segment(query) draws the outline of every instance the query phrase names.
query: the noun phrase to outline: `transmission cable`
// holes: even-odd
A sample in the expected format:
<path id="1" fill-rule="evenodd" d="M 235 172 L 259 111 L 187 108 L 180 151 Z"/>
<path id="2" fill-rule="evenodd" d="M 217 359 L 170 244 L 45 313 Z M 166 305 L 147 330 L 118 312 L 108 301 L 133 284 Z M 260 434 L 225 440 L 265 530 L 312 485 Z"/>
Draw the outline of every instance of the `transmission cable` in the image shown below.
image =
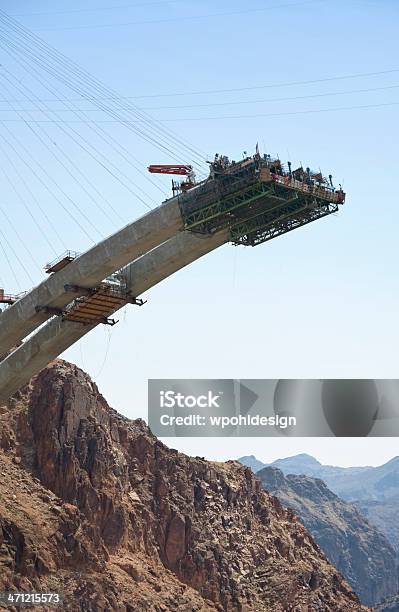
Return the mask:
<path id="1" fill-rule="evenodd" d="M 82 70 L 79 66 L 49 46 L 37 36 L 21 26 L 16 21 L 11 19 L 1 10 L 0 14 L 4 17 L 0 20 L 6 23 L 6 27 L 14 29 L 20 37 L 33 41 L 33 42 L 42 54 L 47 54 L 48 57 L 54 59 L 68 70 L 68 77 L 72 72 L 78 80 L 83 81 L 85 87 L 91 86 L 100 91 L 105 92 L 109 95 L 111 100 L 115 100 L 115 92 L 105 87 L 97 80 L 86 71 Z M 168 131 L 162 126 L 157 126 L 152 118 L 141 111 L 136 107 L 130 106 L 125 108 L 136 115 L 140 115 L 147 125 L 152 130 L 156 129 L 160 133 L 165 134 L 168 138 L 178 142 L 197 156 L 197 152 L 191 146 L 186 144 L 181 141 L 172 133 Z M 93 98 L 86 93 L 86 97 L 93 103 Z M 104 111 L 111 112 L 110 108 L 105 107 Z M 65 76 L 62 78 L 58 75 L 61 81 L 65 82 Z M 203 154 L 200 154 L 199 159 L 203 161 Z M 164 144 L 158 143 L 163 149 L 165 150 Z M 46 70 L 50 69 L 47 64 Z M 70 81 L 68 86 L 72 87 Z M 76 90 L 76 84 L 73 88 Z M 30 49 L 31 54 L 33 49 Z M 41 59 L 43 63 L 43 56 Z"/>
<path id="2" fill-rule="evenodd" d="M 9 162 L 13 168 L 19 179 L 29 193 L 31 198 L 35 202 L 43 216 L 46 220 L 51 230 L 58 239 L 65 250 L 67 250 L 67 247 L 58 231 L 56 227 L 48 216 L 46 212 L 42 207 L 39 201 L 28 184 L 19 170 L 17 166 L 1 145 L 0 146 Z M 0 132 L 0 136 L 5 142 L 8 147 L 16 152 L 15 148 L 9 140 Z M 53 251 L 56 256 L 57 254 L 53 246 L 48 243 L 50 247 Z"/>
<path id="3" fill-rule="evenodd" d="M 5 171 L 3 166 L 1 164 L 0 170 L 8 184 L 9 184 L 26 211 L 31 218 L 39 233 L 44 239 L 56 256 L 57 254 L 42 227 L 32 213 L 25 199 L 19 192 L 10 178 Z M 27 246 L 26 241 L 24 241 L 3 209 L 3 214 L 6 218 L 20 241 L 23 247 L 27 252 L 30 258 L 35 264 L 40 271 L 42 267 L 38 263 L 28 247 Z M 14 164 L 1 144 L 0 145 L 0 150 L 15 170 Z"/>
<path id="4" fill-rule="evenodd" d="M 145 94 L 134 96 L 114 96 L 110 98 L 101 98 L 101 100 L 133 100 L 149 98 L 177 97 L 181 96 L 204 95 L 245 91 L 272 88 L 276 88 L 294 86 L 299 86 L 339 80 L 346 80 L 385 75 L 399 72 L 399 69 L 389 69 L 387 70 L 364 73 L 359 73 L 347 75 L 342 75 L 311 80 L 264 84 L 256 86 L 249 86 L 238 88 L 191 91 L 169 93 Z M 49 99 L 41 99 L 42 102 L 81 102 L 83 98 L 79 98 Z M 25 100 L 17 99 L 14 99 L 10 102 L 26 102 Z M 139 107 L 143 110 L 151 110 L 155 107 Z M 0 102 L 9 102 L 11 101 L 6 99 L 0 99 Z"/>
<path id="5" fill-rule="evenodd" d="M 27 241 L 22 238 L 22 237 L 4 208 L 0 207 L 1 212 L 19 241 L 24 249 L 28 255 L 29 259 L 35 264 L 37 268 L 40 272 L 42 268 L 33 255 L 31 251 L 27 245 Z M 8 183 L 10 181 L 5 173 L 1 167 L 2 174 L 7 177 Z"/>
<path id="6" fill-rule="evenodd" d="M 20 265 L 29 279 L 30 282 L 33 286 L 34 282 L 30 274 L 25 265 L 21 260 L 18 254 L 2 230 L 0 228 L 0 232 L 3 237 L 3 239 L 8 247 L 8 248 L 13 254 L 16 260 Z M 3 247 L 3 251 L 5 254 L 6 258 L 13 273 L 15 279 L 21 292 L 21 286 L 18 280 L 18 278 L 8 257 Z"/>
<path id="7" fill-rule="evenodd" d="M 21 114 L 17 113 L 23 121 L 28 127 L 36 136 L 42 144 L 51 154 L 63 168 L 76 182 L 83 190 L 84 188 L 82 185 L 80 180 L 71 172 L 65 163 L 60 157 L 56 152 L 55 154 L 54 148 L 49 147 L 46 143 L 44 139 L 32 126 Z M 61 190 L 66 198 L 67 198 L 95 232 L 98 232 L 101 236 L 101 233 L 94 224 L 85 213 L 81 211 L 74 200 L 62 189 Z M 10 80 L 0 72 L 0 77 L 8 81 Z M 51 139 L 47 133 L 47 137 Z M 8 89 L 6 85 L 6 89 Z"/>
<path id="8" fill-rule="evenodd" d="M 224 102 L 218 102 L 198 104 L 188 105 L 165 106 L 149 107 L 150 110 L 175 110 L 208 107 L 239 105 L 253 104 L 270 103 L 288 101 L 296 101 L 308 99 L 319 98 L 341 95 L 349 95 L 359 93 L 368 93 L 386 90 L 390 90 L 399 88 L 399 84 L 394 84 L 394 85 L 375 87 L 376 88 L 367 88 L 342 91 L 311 94 L 300 96 L 253 100 Z M 100 112 L 95 109 L 90 112 Z"/>
<path id="9" fill-rule="evenodd" d="M 136 134 L 140 136 L 151 144 L 157 144 L 152 135 L 147 137 L 144 131 L 135 125 L 138 123 L 149 123 L 146 119 L 138 121 L 136 120 L 133 122 L 127 118 L 122 116 L 108 107 L 101 104 L 97 104 L 104 112 L 115 118 L 117 122 L 127 127 Z M 71 84 L 70 80 L 61 75 L 50 66 L 49 68 L 45 62 L 44 69 L 62 82 L 76 91 L 79 91 L 74 83 Z M 30 52 L 30 57 L 43 68 L 43 61 L 40 59 L 38 60 L 33 52 Z M 169 148 L 161 144 L 161 148 L 162 148 L 173 156 L 177 154 Z M 16 47 L 6 39 L 0 36 L 0 40 L 3 40 L 7 46 L 10 46 L 15 49 Z M 90 101 L 92 98 L 83 92 L 81 95 Z"/>
<path id="10" fill-rule="evenodd" d="M 157 204 L 140 186 L 133 182 L 131 178 L 124 173 L 114 164 L 108 159 L 97 149 L 79 132 L 68 126 L 68 129 L 74 133 L 78 138 L 84 142 L 86 146 L 84 146 L 80 143 L 65 129 L 61 130 L 66 134 L 93 159 L 98 163 L 116 180 L 149 209 L 152 209 L 137 193 L 131 190 L 129 186 L 116 175 L 108 166 L 110 166 L 137 189 L 143 193 L 145 197 Z M 123 221 L 119 214 L 113 206 L 96 188 L 86 176 L 87 181 L 98 194 L 108 205 L 117 216 Z M 48 111 L 38 108 L 37 110 L 49 117 L 49 113 L 54 114 L 60 118 L 59 112 L 64 112 L 64 110 L 56 111 Z M 25 66 L 14 56 L 18 52 L 6 51 L 14 60 L 26 70 Z M 49 91 L 51 90 L 40 77 L 35 76 L 39 83 Z M 86 114 L 76 110 L 70 109 L 78 116 L 87 116 Z M 107 135 L 107 133 L 104 129 L 97 130 L 91 126 L 90 128 L 97 134 L 100 131 Z M 26 90 L 30 92 L 36 99 L 36 96 L 29 87 L 24 86 Z M 119 153 L 134 167 L 140 172 L 140 169 L 133 165 L 123 154 Z M 14 79 L 13 75 L 3 66 L 2 68 Z M 103 157 L 105 164 L 99 160 L 97 156 Z M 96 155 L 87 149 L 88 147 L 92 148 Z M 37 71 L 33 68 L 30 69 L 37 75 Z M 39 100 L 39 103 L 44 105 L 46 104 Z M 111 142 L 110 146 L 116 151 Z M 63 125 L 62 120 L 58 125 Z M 30 112 L 28 111 L 18 111 L 21 112 Z"/>
<path id="11" fill-rule="evenodd" d="M 92 195 L 86 188 L 67 167 L 66 165 L 62 165 L 72 179 L 75 180 L 80 187 L 89 198 L 104 214 L 109 221 L 113 222 L 113 220 L 99 204 Z M 61 153 L 70 164 L 83 178 L 89 182 L 82 172 L 71 158 L 66 152 L 67 151 L 62 150 Z M 45 129 L 42 128 L 42 132 L 46 135 L 52 145 L 56 147 L 58 151 L 60 149 L 54 140 Z M 65 129 L 60 125 L 59 128 L 67 133 Z M 2 75 L 9 83 L 11 81 Z M 17 111 L 18 116 L 22 117 L 22 115 Z M 28 116 L 31 116 L 31 113 L 28 113 Z M 53 148 L 48 147 L 50 151 Z"/>
<path id="12" fill-rule="evenodd" d="M 79 175 L 83 177 L 92 189 L 113 209 L 112 205 L 106 200 L 85 174 L 81 170 L 63 149 L 61 152 L 70 164 Z M 114 221 L 100 204 L 79 180 L 73 174 L 69 169 L 67 169 L 68 173 L 79 185 L 96 207 L 98 206 L 99 208 L 110 222 L 114 224 Z M 62 123 L 61 125 L 59 125 L 60 130 L 64 133 L 86 152 L 115 178 L 117 179 L 116 175 L 112 172 L 106 166 L 75 138 L 65 128 Z M 43 130 L 46 135 L 52 144 L 55 144 L 52 138 L 45 129 Z M 79 136 L 84 140 L 84 138 L 77 131 L 70 127 L 70 131 L 71 131 Z M 48 117 L 52 116 L 44 111 L 39 111 Z M 6 70 L 3 65 L 3 70 L 10 74 L 8 70 Z M 145 201 L 142 200 L 145 205 L 150 208 Z M 11 81 L 2 75 L 9 83 Z M 14 85 L 17 89 L 21 90 L 22 89 Z M 20 117 L 20 112 L 16 111 Z M 139 197 L 136 193 L 134 197 Z M 29 91 L 30 88 L 24 87 Z M 126 186 L 122 181 L 122 185 Z M 114 212 L 118 215 L 118 214 L 115 210 Z M 123 222 L 122 218 L 119 219 Z"/>
<path id="13" fill-rule="evenodd" d="M 238 105 L 269 103 L 288 101 L 295 101 L 309 99 L 342 95 L 349 95 L 359 93 L 371 93 L 375 92 L 395 89 L 399 89 L 399 83 L 392 85 L 371 88 L 348 90 L 313 94 L 301 96 L 250 100 L 216 102 L 187 105 L 161 106 L 151 107 L 146 107 L 150 110 L 175 110 L 197 108 Z M 86 114 L 104 112 L 99 109 L 67 109 L 56 111 L 49 109 L 49 112 L 68 112 Z M 0 102 L 6 102 L 10 104 L 16 104 L 22 101 L 14 99 L 15 100 L 0 100 Z M 17 108 L 18 112 L 32 112 L 37 109 L 26 109 Z M 9 112 L 11 109 L 0 109 L 0 112 Z M 44 101 L 37 97 L 37 101 L 44 104 Z M 61 102 L 61 100 L 51 100 L 54 102 Z"/>
<path id="14" fill-rule="evenodd" d="M 158 185 L 145 174 L 142 169 L 131 161 L 126 155 L 130 155 L 136 162 L 141 163 L 132 154 L 107 132 L 103 129 L 91 125 L 90 129 L 99 136 L 118 154 L 148 181 L 165 195 L 165 191 L 161 189 Z M 26 71 L 30 74 L 34 73 L 38 82 L 49 92 L 57 96 L 57 89 L 53 86 L 49 85 L 49 79 L 42 75 L 40 78 L 38 71 L 29 62 L 25 60 L 25 64 L 19 60 L 20 52 L 8 50 L 7 53 Z M 74 131 L 86 144 L 92 148 L 107 161 L 129 182 L 143 193 L 145 197 L 151 199 L 149 195 L 138 185 L 135 183 L 116 166 L 106 158 L 78 132 Z M 87 116 L 87 112 L 72 108 L 68 109 L 60 109 L 60 111 L 55 111 L 49 110 L 49 112 L 72 112 L 79 116 Z M 39 103 L 45 104 L 45 101 L 41 100 L 32 92 L 32 94 Z M 111 204 L 109 203 L 115 213 L 118 214 Z M 115 179 L 119 181 L 119 178 L 112 174 Z M 29 66 L 30 72 L 27 70 L 26 66 Z M 125 183 L 122 182 L 123 186 L 126 187 Z M 98 109 L 97 112 L 104 112 Z M 44 112 L 40 108 L 39 112 Z M 4 65 L 2 69 L 6 70 Z M 6 72 L 11 75 L 10 71 Z M 19 111 L 22 112 L 29 112 L 27 111 Z M 121 151 L 116 150 L 121 148 Z"/>
<path id="15" fill-rule="evenodd" d="M 135 25 L 146 25 L 176 22 L 192 21 L 204 19 L 250 14 L 283 8 L 293 8 L 297 6 L 302 6 L 307 4 L 322 3 L 326 0 L 302 0 L 297 2 L 278 4 L 259 8 L 245 9 L 234 11 L 227 11 L 202 15 L 198 15 L 169 18 L 165 18 L 154 20 L 149 20 L 129 22 L 121 22 L 117 23 L 77 25 L 73 26 L 51 27 L 40 28 L 40 32 L 47 31 L 63 31 L 70 30 L 93 29 L 97 29 L 117 27 L 123 27 Z"/>
<path id="16" fill-rule="evenodd" d="M 22 288 L 19 282 L 18 277 L 9 258 L 6 250 L 4 246 L 2 241 L 0 239 L 0 247 L 3 251 L 4 257 L 8 264 L 17 286 L 20 292 L 21 290 L 22 292 Z M 0 227 L 0 234 L 2 234 L 4 239 L 4 235 Z"/>
<path id="17" fill-rule="evenodd" d="M 264 117 L 275 117 L 292 116 L 306 114 L 314 114 L 342 111 L 390 107 L 399 105 L 399 101 L 395 101 L 391 102 L 363 105 L 359 105 L 340 107 L 335 107 L 323 109 L 311 109 L 300 111 L 293 111 L 278 113 L 257 114 L 226 116 L 201 117 L 166 119 L 159 119 L 163 122 L 174 122 L 206 121 L 236 119 L 250 119 Z M 15 123 L 26 122 L 26 120 L 10 119 L 2 119 L 0 123 Z M 34 124 L 51 123 L 57 124 L 57 121 L 35 120 L 30 122 Z M 93 123 L 93 121 L 82 121 L 70 121 L 66 120 L 62 123 L 83 123 L 81 124 Z M 119 121 L 111 120 L 104 120 L 99 123 L 107 124 L 120 123 Z"/>
<path id="18" fill-rule="evenodd" d="M 158 0 L 156 1 L 150 1 L 143 3 L 129 4 L 119 5 L 104 7 L 99 7 L 76 9 L 69 10 L 63 11 L 52 11 L 29 13 L 19 14 L 15 14 L 9 15 L 14 18 L 19 17 L 36 16 L 53 15 L 57 15 L 77 13 L 90 12 L 88 13 L 96 12 L 112 10 L 112 11 L 121 9 L 141 7 L 143 6 L 147 7 L 152 5 L 173 4 L 184 2 L 185 4 L 187 0 Z"/>
<path id="19" fill-rule="evenodd" d="M 90 235 L 85 228 L 75 216 L 72 212 L 62 201 L 56 194 L 32 167 L 18 152 L 12 144 L 9 144 L 20 158 L 23 163 L 25 163 L 35 177 L 41 184 L 60 205 L 67 214 L 67 215 L 71 217 L 88 239 L 95 244 L 94 240 Z M 11 136 L 12 140 L 16 142 L 25 153 L 40 169 L 49 181 L 53 183 L 58 190 L 69 200 L 70 199 L 61 188 L 57 182 L 37 160 L 30 153 L 17 137 L 11 132 L 9 128 L 5 125 L 6 121 L 0 121 L 0 122 Z M 26 123 L 25 119 L 22 123 Z"/>
<path id="20" fill-rule="evenodd" d="M 79 93 L 88 100 L 93 102 L 93 96 L 87 94 L 87 88 L 91 82 L 91 87 L 101 91 L 105 91 L 109 94 L 116 95 L 108 89 L 106 89 L 100 84 L 88 73 L 56 51 L 52 49 L 37 37 L 21 27 L 17 24 L 7 23 L 7 16 L 6 19 L 6 27 L 13 29 L 19 37 L 29 41 L 33 39 L 33 43 L 42 55 L 37 56 L 32 49 L 20 42 L 20 47 L 29 52 L 32 59 L 41 65 L 41 67 L 55 76 L 60 80 Z M 134 113 L 136 117 L 140 115 L 144 122 L 152 131 L 156 130 L 159 137 L 162 131 L 166 133 L 168 138 L 168 144 L 171 140 L 176 140 L 175 135 L 165 130 L 165 128 L 155 125 L 154 121 L 146 116 L 135 107 L 130 106 L 128 110 Z M 154 140 L 154 134 L 146 134 L 132 125 L 134 132 L 155 145 L 161 147 L 169 153 L 174 153 L 164 143 L 165 136 L 161 136 L 164 142 Z M 66 76 L 55 66 L 47 63 L 43 55 L 47 57 L 50 62 L 55 59 L 62 66 L 67 70 Z M 104 111 L 115 115 L 115 111 L 108 106 L 100 105 L 97 103 Z M 77 87 L 76 83 L 71 80 L 73 74 L 80 85 Z M 1 17 L 2 11 L 0 11 L 0 21 L 5 21 Z M 81 85 L 83 81 L 83 90 Z"/>

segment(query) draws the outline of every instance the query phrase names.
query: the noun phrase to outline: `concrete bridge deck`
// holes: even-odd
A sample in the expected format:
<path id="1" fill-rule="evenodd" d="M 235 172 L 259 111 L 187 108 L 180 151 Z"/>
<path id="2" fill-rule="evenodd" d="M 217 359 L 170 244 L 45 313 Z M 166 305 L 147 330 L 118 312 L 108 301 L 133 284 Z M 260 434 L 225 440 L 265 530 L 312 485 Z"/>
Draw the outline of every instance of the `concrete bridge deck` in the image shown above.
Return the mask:
<path id="1" fill-rule="evenodd" d="M 74 322 L 64 321 L 59 317 L 54 317 L 0 363 L 0 405 L 4 404 L 13 394 L 49 363 L 77 341 L 92 330 L 97 325 L 84 325 Z M 127 280 L 127 286 L 134 296 L 138 296 L 175 272 L 191 263 L 227 242 L 228 238 L 228 230 L 223 230 L 212 236 L 200 236 L 187 232 L 182 232 L 138 259 L 123 270 Z"/>
<path id="2" fill-rule="evenodd" d="M 164 278 L 227 241 L 239 244 L 255 246 L 318 219 L 336 212 L 346 198 L 342 190 L 337 192 L 320 179 L 312 179 L 310 171 L 299 180 L 289 173 L 284 173 L 280 161 L 258 155 L 220 168 L 214 163 L 210 178 L 184 193 L 168 200 L 158 207 L 101 242 L 57 271 L 3 312 L 0 316 L 0 356 L 8 353 L 56 313 L 64 312 L 65 307 L 73 308 L 77 297 L 98 291 L 98 285 L 112 274 L 124 268 L 129 291 L 134 298 Z M 45 325 L 0 363 L 0 403 L 6 401 L 19 387 L 98 323 L 85 325 L 56 318 Z"/>

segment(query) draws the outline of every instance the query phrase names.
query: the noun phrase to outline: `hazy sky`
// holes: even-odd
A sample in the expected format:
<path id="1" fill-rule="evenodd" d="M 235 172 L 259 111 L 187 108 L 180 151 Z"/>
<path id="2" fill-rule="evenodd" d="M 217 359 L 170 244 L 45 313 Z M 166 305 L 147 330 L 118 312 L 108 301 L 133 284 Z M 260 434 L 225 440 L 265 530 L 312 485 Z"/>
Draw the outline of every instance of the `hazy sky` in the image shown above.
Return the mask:
<path id="1" fill-rule="evenodd" d="M 264 463 L 269 463 L 278 459 L 302 453 L 306 453 L 313 456 L 323 464 L 340 466 L 344 467 L 369 465 L 374 466 L 382 465 L 394 457 L 399 455 L 399 446 L 397 438 L 290 438 L 286 439 L 266 438 L 184 438 L 166 438 L 162 441 L 169 446 L 191 455 L 204 457 L 211 460 L 223 461 L 234 458 L 235 459 L 248 454 L 254 455 Z"/>
<path id="2" fill-rule="evenodd" d="M 118 0 L 56 2 L 19 0 L 3 0 L 2 9 L 21 16 L 20 21 L 119 92 L 141 106 L 211 158 L 216 151 L 238 159 L 244 150 L 253 152 L 258 141 L 262 150 L 334 175 L 347 191 L 347 203 L 338 216 L 327 218 L 254 249 L 225 246 L 147 293 L 148 303 L 142 309 L 128 307 L 115 329 L 99 328 L 64 354 L 91 374 L 111 404 L 129 417 L 146 416 L 147 378 L 317 378 L 340 377 L 398 378 L 398 243 L 399 203 L 397 193 L 399 73 L 397 58 L 398 4 L 393 0 L 374 2 L 331 0 L 308 2 L 222 0 L 218 2 L 124 2 Z M 26 288 L 44 278 L 40 268 L 65 246 L 82 252 L 92 243 L 15 155 L 14 160 L 61 236 L 56 236 L 26 190 L 22 193 L 32 216 L 3 176 L 3 228 L 2 243 L 11 263 L 0 252 L 0 283 L 12 292 Z M 21 185 L 4 155 L 4 149 L 14 156 L 4 138 L 18 137 L 64 189 L 95 227 L 94 241 L 146 212 L 142 203 L 68 140 L 58 124 L 34 124 L 51 147 L 67 152 L 96 188 L 107 197 L 123 220 L 111 213 L 110 221 L 96 206 L 97 194 L 91 201 L 15 113 L 15 104 L 28 104 L 17 88 L 3 89 L 0 128 L 2 165 L 15 184 Z M 179 439 L 171 445 L 187 451 L 218 458 L 254 453 L 265 459 L 306 451 L 326 462 L 341 464 L 381 462 L 395 454 L 396 441 L 293 440 L 207 441 Z M 175 163 L 124 128 L 107 124 L 106 128 L 138 159 L 143 171 L 149 163 Z M 102 150 L 112 162 L 158 203 L 162 200 L 157 190 L 108 148 Z M 1 63 L 42 98 L 50 96 L 16 68 L 9 56 L 0 49 Z M 165 176 L 159 183 L 167 192 L 171 181 Z M 87 126 L 73 125 L 91 139 Z M 65 207 L 75 210 L 54 186 Z M 44 227 L 48 243 L 33 221 Z M 354 76 L 385 71 L 375 76 Z"/>

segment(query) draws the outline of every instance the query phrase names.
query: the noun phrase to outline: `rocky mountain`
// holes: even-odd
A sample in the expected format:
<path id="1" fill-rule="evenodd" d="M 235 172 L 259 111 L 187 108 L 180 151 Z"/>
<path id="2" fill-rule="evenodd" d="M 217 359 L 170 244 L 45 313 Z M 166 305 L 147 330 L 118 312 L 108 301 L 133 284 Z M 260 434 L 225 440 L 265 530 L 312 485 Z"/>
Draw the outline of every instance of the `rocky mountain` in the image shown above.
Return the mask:
<path id="1" fill-rule="evenodd" d="M 253 455 L 249 455 L 251 456 L 244 456 L 237 460 L 240 462 L 240 463 L 248 467 L 255 473 L 266 466 L 267 465 L 260 461 Z"/>
<path id="2" fill-rule="evenodd" d="M 398 590 L 398 575 L 395 552 L 387 540 L 374 526 L 370 525 L 352 504 L 344 501 L 330 491 L 322 480 L 302 475 L 284 475 L 282 471 L 273 467 L 266 467 L 256 473 L 265 489 L 276 495 L 284 506 L 292 508 L 329 559 L 345 577 L 358 594 L 362 602 L 368 605 L 375 605 L 384 598 L 396 594 Z"/>
<path id="3" fill-rule="evenodd" d="M 399 501 L 399 495 L 398 497 L 380 501 L 368 500 L 354 501 L 353 503 L 362 515 L 382 533 L 386 536 L 395 550 L 399 559 L 399 523 L 398 519 Z"/>
<path id="4" fill-rule="evenodd" d="M 399 497 L 399 457 L 394 458 L 382 466 L 374 467 L 352 467 L 346 468 L 324 465 L 308 454 L 300 454 L 295 456 L 276 460 L 271 465 L 282 470 L 286 474 L 301 474 L 322 479 L 330 489 L 342 498 L 349 501 L 370 500 L 381 501 Z M 255 465 L 259 470 L 268 465 L 261 462 L 252 455 L 248 463 L 248 457 L 243 457 L 238 460 L 245 465 Z"/>
<path id="5" fill-rule="evenodd" d="M 323 468 L 322 464 L 313 457 L 305 453 L 302 453 L 294 456 L 276 460 L 272 465 L 275 467 L 280 469 L 285 472 L 294 473 L 305 473 L 310 476 L 319 477 Z"/>
<path id="6" fill-rule="evenodd" d="M 399 595 L 396 596 L 391 598 L 387 598 L 374 608 L 374 612 L 399 612 Z"/>
<path id="7" fill-rule="evenodd" d="M 212 463 L 199 458 L 191 458 L 165 446 L 155 438 L 141 420 L 131 421 L 119 415 L 109 407 L 90 378 L 75 366 L 58 360 L 41 373 L 0 412 L 0 591 L 13 589 L 42 591 L 59 590 L 65 593 L 64 611 L 175 612 L 235 611 L 246 612 L 345 612 L 365 610 L 348 584 L 331 564 L 291 510 L 284 509 L 276 497 L 263 490 L 251 471 L 236 462 Z"/>
<path id="8" fill-rule="evenodd" d="M 314 458 L 306 454 L 302 454 L 278 460 L 269 465 L 281 469 L 285 475 L 294 474 L 302 474 L 324 480 L 330 490 L 346 501 L 351 501 L 365 518 L 387 537 L 399 557 L 399 527 L 397 519 L 397 513 L 399 506 L 399 457 L 394 458 L 382 466 L 374 467 L 357 467 L 345 468 L 323 465 Z M 241 463 L 260 469 L 268 466 L 252 456 L 239 459 Z"/>

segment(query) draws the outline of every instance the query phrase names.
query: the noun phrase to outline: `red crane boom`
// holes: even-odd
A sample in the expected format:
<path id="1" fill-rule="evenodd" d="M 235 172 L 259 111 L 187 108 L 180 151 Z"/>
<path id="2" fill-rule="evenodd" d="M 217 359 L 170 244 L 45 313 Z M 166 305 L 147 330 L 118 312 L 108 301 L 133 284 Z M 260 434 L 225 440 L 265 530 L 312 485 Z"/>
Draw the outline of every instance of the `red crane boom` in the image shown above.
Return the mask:
<path id="1" fill-rule="evenodd" d="M 193 169 L 191 165 L 175 165 L 172 164 L 168 165 L 150 165 L 147 170 L 151 173 L 165 174 L 176 175 L 182 175 L 187 176 L 191 174 Z"/>

